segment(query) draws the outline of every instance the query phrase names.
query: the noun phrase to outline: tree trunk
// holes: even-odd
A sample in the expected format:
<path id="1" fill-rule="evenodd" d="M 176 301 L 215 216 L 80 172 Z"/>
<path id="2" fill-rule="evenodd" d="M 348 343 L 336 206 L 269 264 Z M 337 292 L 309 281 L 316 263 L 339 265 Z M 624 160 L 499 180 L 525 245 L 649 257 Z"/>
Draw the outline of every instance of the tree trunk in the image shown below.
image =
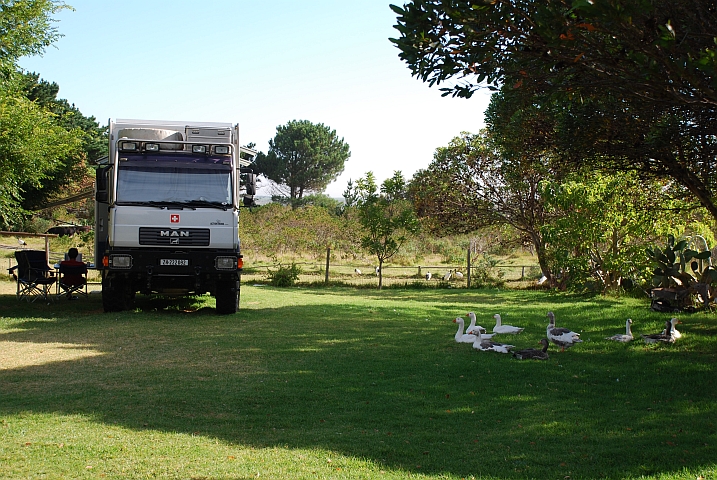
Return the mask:
<path id="1" fill-rule="evenodd" d="M 383 262 L 380 258 L 379 260 L 379 273 L 378 271 L 379 280 L 378 289 L 381 290 L 382 288 L 382 281 L 383 267 L 382 269 Z"/>

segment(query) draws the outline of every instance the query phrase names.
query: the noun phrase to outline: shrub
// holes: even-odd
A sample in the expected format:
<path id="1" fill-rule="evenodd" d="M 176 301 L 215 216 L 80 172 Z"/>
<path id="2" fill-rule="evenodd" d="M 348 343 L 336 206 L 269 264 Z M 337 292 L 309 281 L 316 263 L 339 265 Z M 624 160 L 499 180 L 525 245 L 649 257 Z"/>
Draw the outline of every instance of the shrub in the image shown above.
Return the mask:
<path id="1" fill-rule="evenodd" d="M 294 263 L 289 267 L 279 264 L 276 270 L 268 269 L 268 279 L 270 285 L 278 287 L 288 287 L 293 286 L 298 279 L 302 269 Z"/>

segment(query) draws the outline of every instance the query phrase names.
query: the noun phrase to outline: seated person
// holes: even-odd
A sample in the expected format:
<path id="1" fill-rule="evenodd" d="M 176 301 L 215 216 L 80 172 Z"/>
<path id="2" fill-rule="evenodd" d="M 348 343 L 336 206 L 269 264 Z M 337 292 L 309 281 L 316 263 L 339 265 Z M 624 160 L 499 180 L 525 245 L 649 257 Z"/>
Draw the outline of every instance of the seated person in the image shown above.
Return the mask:
<path id="1" fill-rule="evenodd" d="M 84 285 L 86 281 L 84 274 L 87 274 L 87 267 L 82 261 L 78 261 L 77 258 L 79 254 L 78 249 L 73 247 L 68 250 L 67 257 L 68 259 L 61 262 L 60 265 L 60 272 L 64 273 L 60 281 L 61 285 L 69 286 L 70 287 Z M 72 273 L 62 272 L 63 267 L 83 267 L 74 269 Z M 68 298 L 72 298 L 72 290 L 68 288 L 67 293 Z"/>

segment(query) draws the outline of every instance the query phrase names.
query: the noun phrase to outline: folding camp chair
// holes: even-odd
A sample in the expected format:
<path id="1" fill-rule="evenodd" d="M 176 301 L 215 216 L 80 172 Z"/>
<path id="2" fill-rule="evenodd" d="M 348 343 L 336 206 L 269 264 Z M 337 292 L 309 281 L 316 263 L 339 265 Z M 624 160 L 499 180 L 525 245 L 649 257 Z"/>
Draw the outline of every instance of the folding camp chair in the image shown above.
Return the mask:
<path id="1" fill-rule="evenodd" d="M 78 296 L 82 296 L 87 297 L 88 293 L 87 288 L 87 267 L 84 265 L 66 265 L 62 263 L 59 266 L 59 271 L 60 277 L 58 281 L 58 296 L 63 295 L 67 296 L 68 299 L 72 299 Z"/>
<path id="2" fill-rule="evenodd" d="M 31 250 L 19 250 L 14 252 L 18 265 L 9 269 L 10 273 L 14 276 L 17 282 L 17 296 L 18 300 L 26 300 L 32 303 L 40 297 L 47 301 L 54 298 L 51 294 L 51 288 L 55 283 L 57 279 L 52 268 L 47 263 L 46 255 L 44 251 Z"/>

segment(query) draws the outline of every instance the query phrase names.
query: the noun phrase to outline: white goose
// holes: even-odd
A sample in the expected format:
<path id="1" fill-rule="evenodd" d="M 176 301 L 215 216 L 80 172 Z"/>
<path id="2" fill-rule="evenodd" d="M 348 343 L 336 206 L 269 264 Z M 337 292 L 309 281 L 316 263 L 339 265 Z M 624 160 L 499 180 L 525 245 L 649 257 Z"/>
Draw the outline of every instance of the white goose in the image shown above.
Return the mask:
<path id="1" fill-rule="evenodd" d="M 578 333 L 572 331 L 566 328 L 555 328 L 555 319 L 553 311 L 547 313 L 547 317 L 549 318 L 549 324 L 546 331 L 547 335 L 547 338 L 555 344 L 561 347 L 561 351 L 565 351 L 566 348 L 570 348 L 576 343 L 582 342 Z"/>
<path id="2" fill-rule="evenodd" d="M 466 329 L 466 333 L 471 333 L 475 334 L 479 331 L 482 335 L 482 338 L 489 339 L 493 337 L 496 333 L 487 334 L 487 330 L 481 326 L 476 324 L 476 316 L 474 312 L 470 312 L 466 314 L 470 319 L 470 326 Z"/>
<path id="3" fill-rule="evenodd" d="M 456 317 L 453 322 L 458 324 L 458 329 L 455 335 L 455 341 L 458 343 L 472 343 L 476 340 L 477 336 L 473 334 L 468 334 L 464 333 L 464 319 L 460 317 Z"/>
<path id="4" fill-rule="evenodd" d="M 682 334 L 676 329 L 676 325 L 683 322 L 680 321 L 676 318 L 672 318 L 670 321 L 671 325 L 671 329 L 672 335 L 675 339 L 678 339 L 682 337 Z M 667 333 L 666 329 L 661 333 L 665 334 Z"/>
<path id="5" fill-rule="evenodd" d="M 484 338 L 479 334 L 476 339 L 473 343 L 473 348 L 480 351 L 491 351 L 505 354 L 510 353 L 510 350 L 516 347 L 514 345 L 504 344 L 492 341 L 492 340 Z"/>
<path id="6" fill-rule="evenodd" d="M 494 318 L 496 320 L 496 324 L 493 329 L 493 332 L 499 334 L 517 334 L 523 332 L 524 328 L 507 325 L 502 325 L 501 315 L 495 313 Z"/>
<path id="7" fill-rule="evenodd" d="M 633 335 L 631 329 L 632 320 L 629 317 L 626 322 L 626 334 L 617 334 L 606 338 L 606 340 L 610 340 L 624 343 L 629 342 L 633 340 Z"/>

